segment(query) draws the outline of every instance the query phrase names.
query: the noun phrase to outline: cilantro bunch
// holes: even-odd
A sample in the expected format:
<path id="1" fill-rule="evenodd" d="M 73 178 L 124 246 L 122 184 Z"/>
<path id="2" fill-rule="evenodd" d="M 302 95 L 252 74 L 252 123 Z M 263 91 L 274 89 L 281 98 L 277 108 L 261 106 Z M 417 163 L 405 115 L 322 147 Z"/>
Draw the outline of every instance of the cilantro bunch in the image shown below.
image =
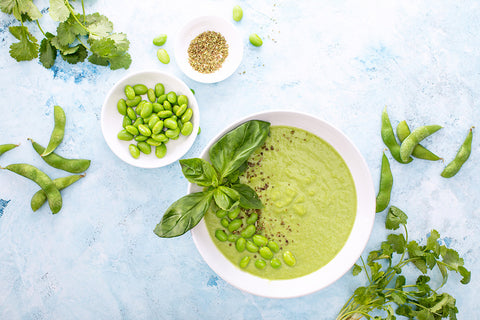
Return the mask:
<path id="1" fill-rule="evenodd" d="M 50 68 L 54 65 L 58 52 L 63 59 L 72 64 L 85 61 L 88 56 L 88 61 L 96 65 L 109 66 L 113 70 L 121 68 L 128 69 L 131 63 L 131 57 L 128 52 L 129 42 L 125 33 L 113 33 L 113 24 L 104 16 L 98 13 L 85 14 L 84 1 L 81 1 L 82 13 L 77 13 L 74 9 L 69 0 L 50 0 L 49 14 L 52 19 L 59 22 L 55 35 L 49 32 L 43 32 L 38 19 L 43 16 L 32 0 L 0 0 L 0 9 L 7 14 L 12 14 L 22 25 L 9 27 L 10 33 L 20 41 L 10 45 L 10 54 L 16 61 L 23 61 L 32 60 L 38 57 L 44 68 Z M 39 45 L 36 38 L 31 34 L 24 22 L 35 21 L 37 26 L 44 36 Z"/>
<path id="2" fill-rule="evenodd" d="M 455 299 L 448 293 L 439 293 L 438 291 L 447 281 L 449 271 L 455 271 L 463 277 L 460 282 L 464 284 L 469 283 L 471 274 L 463 265 L 464 261 L 459 256 L 458 252 L 438 243 L 440 235 L 436 230 L 432 230 L 425 246 L 413 241 L 409 241 L 406 225 L 408 216 L 398 208 L 390 206 L 385 225 L 387 229 L 395 230 L 402 226 L 405 234 L 389 234 L 387 240 L 381 243 L 380 249 L 370 252 L 366 262 L 362 259 L 362 267 L 356 264 L 353 269 L 353 274 L 357 275 L 363 270 L 366 274 L 369 284 L 356 289 L 351 297 L 343 307 L 336 319 L 341 320 L 351 320 L 363 318 L 392 320 L 396 318 L 395 314 L 404 316 L 410 319 L 431 320 L 446 318 L 455 319 L 458 312 Z M 428 270 L 433 270 L 436 266 L 444 279 L 439 287 L 435 289 L 429 285 L 430 278 L 427 274 Z M 414 265 L 421 273 L 413 283 L 407 283 L 407 279 L 402 273 L 402 269 L 409 265 Z M 387 316 L 371 316 L 370 313 L 376 310 L 385 312 Z"/>

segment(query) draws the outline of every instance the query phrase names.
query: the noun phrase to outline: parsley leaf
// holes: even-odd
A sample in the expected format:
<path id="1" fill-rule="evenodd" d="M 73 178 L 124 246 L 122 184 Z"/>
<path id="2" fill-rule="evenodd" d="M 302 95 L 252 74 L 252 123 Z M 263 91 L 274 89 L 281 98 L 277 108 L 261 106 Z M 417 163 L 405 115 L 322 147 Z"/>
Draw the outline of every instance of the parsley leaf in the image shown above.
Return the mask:
<path id="1" fill-rule="evenodd" d="M 38 46 L 37 39 L 29 32 L 27 27 L 21 26 L 10 26 L 9 29 L 10 33 L 16 37 L 21 42 L 14 43 L 10 45 L 10 55 L 18 61 L 24 61 L 31 60 L 38 57 Z"/>

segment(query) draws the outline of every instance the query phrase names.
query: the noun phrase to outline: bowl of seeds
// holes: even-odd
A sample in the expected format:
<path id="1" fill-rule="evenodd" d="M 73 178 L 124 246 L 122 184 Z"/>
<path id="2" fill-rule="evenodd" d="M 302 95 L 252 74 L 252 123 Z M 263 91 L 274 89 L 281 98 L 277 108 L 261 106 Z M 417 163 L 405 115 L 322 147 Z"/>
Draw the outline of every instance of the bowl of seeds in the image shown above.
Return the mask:
<path id="1" fill-rule="evenodd" d="M 187 23 L 179 32 L 175 46 L 175 58 L 181 70 L 190 78 L 196 81 L 204 83 L 213 83 L 221 81 L 232 75 L 238 67 L 242 59 L 243 53 L 243 44 L 240 34 L 233 24 L 222 18 L 217 16 L 202 16 L 194 19 Z"/>

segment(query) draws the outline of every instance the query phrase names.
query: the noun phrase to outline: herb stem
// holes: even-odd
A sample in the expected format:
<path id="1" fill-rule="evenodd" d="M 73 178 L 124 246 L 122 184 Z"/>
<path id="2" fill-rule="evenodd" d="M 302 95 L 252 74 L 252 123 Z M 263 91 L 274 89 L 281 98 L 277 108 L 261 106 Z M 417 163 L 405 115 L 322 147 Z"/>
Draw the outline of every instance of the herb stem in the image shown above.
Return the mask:
<path id="1" fill-rule="evenodd" d="M 81 2 L 83 14 L 84 25 L 86 22 L 86 18 L 85 11 L 84 0 L 82 0 Z"/>
<path id="2" fill-rule="evenodd" d="M 365 271 L 367 278 L 370 283 L 372 283 L 372 281 L 369 275 L 364 261 L 362 255 L 360 258 L 362 262 L 363 267 Z"/>
<path id="3" fill-rule="evenodd" d="M 90 34 L 95 36 L 99 36 L 94 33 L 93 33 L 82 23 L 81 22 L 76 15 L 76 14 L 72 7 L 68 1 L 69 0 L 64 0 L 66 1 L 65 3 L 70 12 L 72 16 L 79 25 Z"/>
<path id="4" fill-rule="evenodd" d="M 40 24 L 38 20 L 36 20 L 36 23 L 39 29 L 46 38 L 46 35 L 42 28 L 41 28 Z"/>

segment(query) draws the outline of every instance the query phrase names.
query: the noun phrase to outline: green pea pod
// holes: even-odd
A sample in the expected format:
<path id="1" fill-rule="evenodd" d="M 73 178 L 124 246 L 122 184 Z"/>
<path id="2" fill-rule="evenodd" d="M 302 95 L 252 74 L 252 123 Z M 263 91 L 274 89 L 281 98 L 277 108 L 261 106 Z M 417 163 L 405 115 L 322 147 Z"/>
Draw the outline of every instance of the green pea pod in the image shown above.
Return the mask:
<path id="1" fill-rule="evenodd" d="M 442 128 L 442 126 L 436 125 L 428 125 L 417 128 L 408 135 L 402 143 L 400 147 L 400 157 L 402 161 L 407 161 L 412 153 L 414 149 L 422 140 L 436 132 Z"/>
<path id="2" fill-rule="evenodd" d="M 469 131 L 469 132 L 465 140 L 459 149 L 455 157 L 445 168 L 440 175 L 445 178 L 450 178 L 457 174 L 460 169 L 463 165 L 468 159 L 471 153 L 473 134 L 473 126 Z"/>
<path id="3" fill-rule="evenodd" d="M 434 161 L 440 160 L 442 159 L 421 145 L 419 144 L 413 149 L 412 156 L 419 159 Z M 403 142 L 407 136 L 411 133 L 409 128 L 408 125 L 405 120 L 398 124 L 397 128 L 396 129 L 398 139 L 399 138 L 400 142 Z"/>
<path id="4" fill-rule="evenodd" d="M 409 156 L 404 162 L 400 156 L 400 146 L 397 142 L 395 136 L 387 111 L 387 108 L 385 107 L 382 113 L 382 117 L 381 136 L 384 143 L 390 151 L 394 159 L 400 163 L 410 163 L 413 159 Z"/>
<path id="5" fill-rule="evenodd" d="M 55 124 L 51 135 L 50 140 L 45 150 L 41 155 L 43 157 L 48 155 L 54 151 L 62 141 L 64 136 L 66 120 L 65 114 L 63 110 L 60 106 L 54 106 L 54 120 Z"/>
<path id="6" fill-rule="evenodd" d="M 386 209 L 390 201 L 391 192 L 393 184 L 393 177 L 388 159 L 384 152 L 382 158 L 381 171 L 379 187 L 379 191 L 376 198 L 376 213 L 380 212 Z"/>
<path id="7" fill-rule="evenodd" d="M 85 173 L 81 175 L 73 175 L 65 177 L 54 179 L 53 182 L 55 186 L 59 191 L 64 189 L 77 181 L 82 178 L 85 177 Z M 34 212 L 38 210 L 39 208 L 43 206 L 43 205 L 47 199 L 47 197 L 44 191 L 42 190 L 38 190 L 34 195 L 31 200 L 31 207 Z"/>
<path id="8" fill-rule="evenodd" d="M 67 159 L 62 157 L 55 153 L 52 153 L 47 156 L 41 158 L 46 162 L 46 163 L 55 168 L 66 171 L 72 173 L 81 173 L 86 171 L 90 167 L 91 160 L 83 159 Z M 28 139 L 31 141 L 32 145 L 35 150 L 39 155 L 43 153 L 44 147 L 37 143 L 31 139 Z"/>
<path id="9" fill-rule="evenodd" d="M 19 144 L 2 144 L 4 145 L 0 145 L 0 156 L 6 152 L 7 152 L 19 146 Z"/>
<path id="10" fill-rule="evenodd" d="M 33 166 L 28 164 L 21 163 L 19 164 L 13 164 L 6 166 L 8 167 L 3 168 L 25 177 L 33 181 L 39 185 L 45 193 L 52 213 L 55 214 L 59 212 L 62 206 L 62 198 L 60 193 L 53 182 L 48 175 L 43 172 L 37 168 Z"/>

